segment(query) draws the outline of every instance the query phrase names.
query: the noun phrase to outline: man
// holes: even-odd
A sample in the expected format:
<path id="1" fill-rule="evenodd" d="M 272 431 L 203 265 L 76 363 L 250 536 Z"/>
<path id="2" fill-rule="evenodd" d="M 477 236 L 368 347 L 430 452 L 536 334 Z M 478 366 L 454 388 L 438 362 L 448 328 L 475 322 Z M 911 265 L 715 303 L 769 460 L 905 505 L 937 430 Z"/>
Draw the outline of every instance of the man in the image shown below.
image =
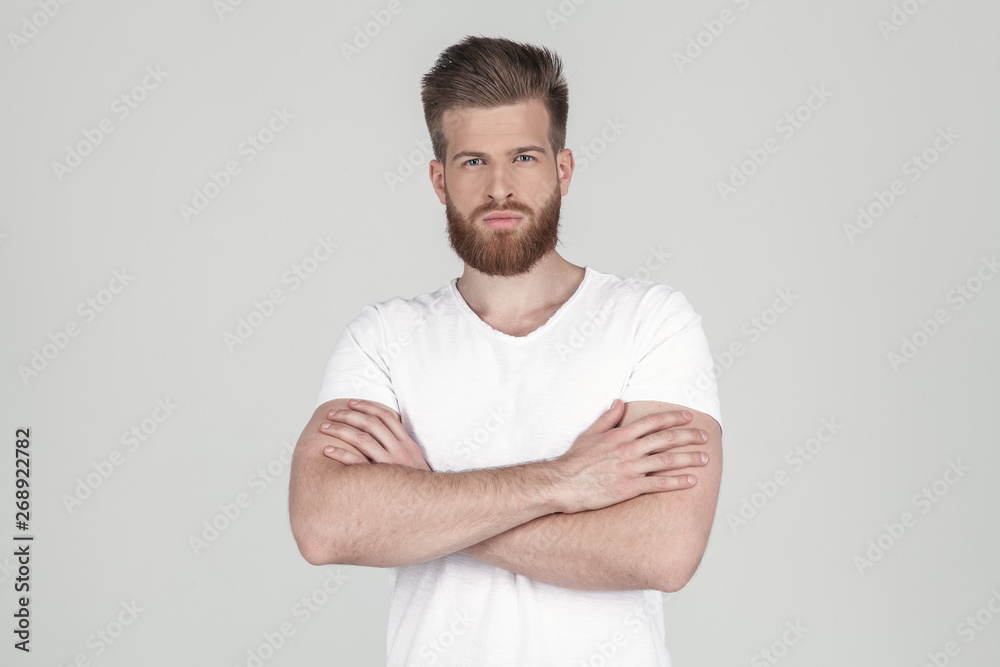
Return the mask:
<path id="1" fill-rule="evenodd" d="M 556 252 L 561 197 L 567 194 L 575 161 L 564 146 L 568 97 L 560 59 L 546 49 L 499 39 L 469 37 L 445 50 L 423 80 L 422 98 L 436 158 L 430 163 L 430 179 L 445 209 L 450 243 L 465 265 L 462 276 L 433 293 L 366 306 L 338 338 L 328 362 L 315 413 L 297 443 L 291 471 L 290 512 L 293 533 L 303 556 L 313 565 L 340 563 L 387 568 L 392 593 L 387 638 L 388 665 L 494 665 L 507 667 L 596 665 L 659 666 L 671 664 L 664 640 L 661 591 L 677 591 L 691 578 L 701 559 L 713 520 L 721 475 L 721 421 L 710 352 L 698 316 L 681 293 L 656 283 L 620 277 L 571 264 Z"/>

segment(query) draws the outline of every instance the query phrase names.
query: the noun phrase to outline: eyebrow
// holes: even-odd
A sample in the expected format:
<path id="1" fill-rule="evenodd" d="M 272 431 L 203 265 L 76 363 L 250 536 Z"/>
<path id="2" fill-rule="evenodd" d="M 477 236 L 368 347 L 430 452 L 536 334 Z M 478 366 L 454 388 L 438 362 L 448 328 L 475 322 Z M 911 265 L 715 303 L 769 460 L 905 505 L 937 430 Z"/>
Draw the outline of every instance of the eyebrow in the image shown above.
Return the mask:
<path id="1" fill-rule="evenodd" d="M 508 157 L 524 153 L 535 152 L 545 154 L 546 150 L 542 147 L 535 145 L 527 145 L 514 148 L 507 152 Z M 462 151 L 453 156 L 452 161 L 456 161 L 462 158 L 483 158 L 488 157 L 487 153 L 476 151 Z"/>

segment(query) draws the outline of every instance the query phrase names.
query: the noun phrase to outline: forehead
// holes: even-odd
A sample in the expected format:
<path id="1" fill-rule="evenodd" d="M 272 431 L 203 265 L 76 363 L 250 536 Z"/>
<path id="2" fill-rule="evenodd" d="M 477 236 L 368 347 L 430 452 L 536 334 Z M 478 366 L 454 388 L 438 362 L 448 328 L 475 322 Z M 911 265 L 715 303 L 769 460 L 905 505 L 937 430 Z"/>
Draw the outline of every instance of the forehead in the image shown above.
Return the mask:
<path id="1" fill-rule="evenodd" d="M 447 141 L 449 155 L 466 150 L 488 152 L 492 149 L 498 150 L 528 143 L 546 146 L 549 126 L 548 110 L 540 99 L 527 102 L 508 106 L 489 108 L 470 108 L 448 109 L 442 116 L 442 125 Z"/>

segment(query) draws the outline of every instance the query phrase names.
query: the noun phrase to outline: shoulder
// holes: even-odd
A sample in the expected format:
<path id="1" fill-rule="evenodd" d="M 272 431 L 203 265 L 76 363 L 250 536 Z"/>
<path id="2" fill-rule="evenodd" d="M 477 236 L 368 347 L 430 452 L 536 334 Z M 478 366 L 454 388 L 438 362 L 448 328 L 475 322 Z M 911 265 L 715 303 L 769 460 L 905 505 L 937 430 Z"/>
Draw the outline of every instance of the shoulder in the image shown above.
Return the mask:
<path id="1" fill-rule="evenodd" d="M 378 326 L 382 328 L 397 327 L 419 326 L 432 317 L 437 317 L 453 310 L 453 280 L 436 290 L 422 293 L 412 297 L 393 296 L 387 299 L 362 306 L 352 324 L 356 326 Z"/>
<path id="2" fill-rule="evenodd" d="M 622 276 L 591 269 L 593 291 L 600 300 L 613 302 L 622 309 L 632 310 L 642 317 L 660 316 L 661 317 L 685 312 L 691 309 L 690 303 L 682 292 L 667 284 L 628 276 Z"/>

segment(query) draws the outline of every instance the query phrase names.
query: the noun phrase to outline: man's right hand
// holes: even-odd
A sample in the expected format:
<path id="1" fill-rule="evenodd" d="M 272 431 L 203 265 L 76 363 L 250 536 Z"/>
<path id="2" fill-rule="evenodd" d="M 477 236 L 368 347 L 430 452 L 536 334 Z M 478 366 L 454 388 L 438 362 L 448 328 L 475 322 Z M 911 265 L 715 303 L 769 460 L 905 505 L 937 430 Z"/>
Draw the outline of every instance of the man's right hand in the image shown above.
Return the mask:
<path id="1" fill-rule="evenodd" d="M 697 482 L 694 475 L 666 475 L 669 471 L 707 464 L 707 452 L 674 453 L 669 450 L 677 447 L 708 442 L 708 434 L 699 429 L 677 428 L 690 421 L 692 415 L 679 411 L 657 412 L 638 419 L 622 427 L 616 427 L 624 412 L 624 403 L 616 398 L 611 408 L 597 419 L 592 426 L 582 433 L 565 453 L 553 461 L 554 468 L 565 481 L 566 490 L 562 513 L 571 513 L 604 508 L 646 493 L 678 490 L 692 487 Z"/>

